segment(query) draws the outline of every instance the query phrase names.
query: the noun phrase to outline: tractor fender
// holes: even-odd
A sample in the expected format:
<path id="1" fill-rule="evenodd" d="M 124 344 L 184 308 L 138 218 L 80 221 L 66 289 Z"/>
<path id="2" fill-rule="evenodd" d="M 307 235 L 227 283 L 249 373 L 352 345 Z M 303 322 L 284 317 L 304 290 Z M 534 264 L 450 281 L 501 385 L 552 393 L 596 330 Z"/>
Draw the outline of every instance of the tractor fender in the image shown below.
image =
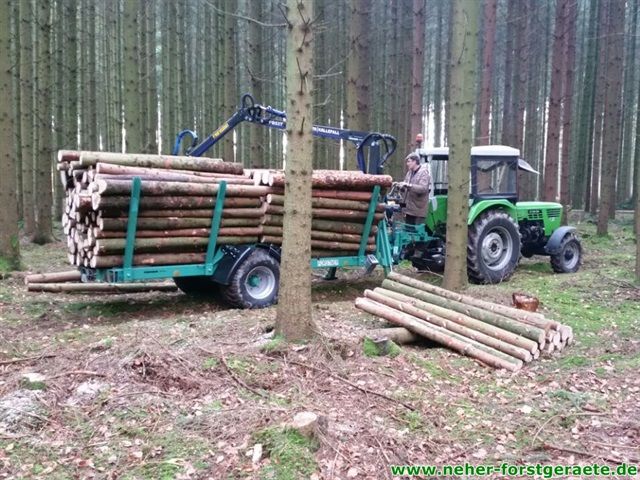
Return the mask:
<path id="1" fill-rule="evenodd" d="M 280 253 L 279 249 L 271 245 L 265 244 L 259 244 L 255 245 L 243 245 L 239 246 L 229 245 L 222 246 L 223 257 L 219 262 L 212 276 L 212 280 L 220 284 L 229 285 L 236 271 L 242 264 L 253 252 L 257 248 L 264 250 L 279 263 L 280 261 Z"/>
<path id="2" fill-rule="evenodd" d="M 576 231 L 576 228 L 572 226 L 561 226 L 553 233 L 545 245 L 544 250 L 548 255 L 554 255 L 559 253 L 562 240 L 568 234 Z"/>
<path id="3" fill-rule="evenodd" d="M 517 214 L 515 205 L 506 199 L 493 199 L 489 200 L 482 200 L 470 206 L 468 217 L 468 225 L 471 225 L 478 217 L 481 214 L 485 211 L 491 209 L 499 209 L 503 210 L 517 222 Z"/>

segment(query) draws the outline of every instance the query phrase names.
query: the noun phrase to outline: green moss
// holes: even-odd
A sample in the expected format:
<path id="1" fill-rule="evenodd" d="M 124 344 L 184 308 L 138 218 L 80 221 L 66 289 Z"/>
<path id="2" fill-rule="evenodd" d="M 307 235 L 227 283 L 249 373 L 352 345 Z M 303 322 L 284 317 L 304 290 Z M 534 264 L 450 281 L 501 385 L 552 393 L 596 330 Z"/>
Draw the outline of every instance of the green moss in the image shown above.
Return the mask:
<path id="1" fill-rule="evenodd" d="M 264 353 L 270 353 L 281 352 L 285 350 L 287 345 L 286 341 L 284 337 L 280 335 L 275 335 L 270 341 L 265 344 L 261 346 L 260 351 Z"/>
<path id="2" fill-rule="evenodd" d="M 258 432 L 255 436 L 256 443 L 262 443 L 272 462 L 261 469 L 260 474 L 261 479 L 278 480 L 295 480 L 307 478 L 317 470 L 314 453 L 318 448 L 317 442 L 302 435 L 297 431 L 289 428 L 279 427 L 270 427 Z"/>
<path id="3" fill-rule="evenodd" d="M 382 343 L 378 343 L 369 338 L 365 338 L 363 342 L 363 352 L 365 356 L 369 357 L 388 356 L 393 358 L 397 356 L 401 353 L 401 348 L 391 340 Z"/>

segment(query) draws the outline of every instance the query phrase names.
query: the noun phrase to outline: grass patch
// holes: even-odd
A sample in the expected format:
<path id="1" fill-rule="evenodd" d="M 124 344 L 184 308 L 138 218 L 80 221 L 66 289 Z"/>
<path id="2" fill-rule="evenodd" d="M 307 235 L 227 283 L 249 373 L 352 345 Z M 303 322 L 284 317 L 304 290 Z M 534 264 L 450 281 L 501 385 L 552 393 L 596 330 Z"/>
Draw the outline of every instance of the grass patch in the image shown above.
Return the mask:
<path id="1" fill-rule="evenodd" d="M 276 335 L 268 342 L 260 347 L 260 351 L 264 353 L 271 353 L 282 352 L 286 350 L 286 346 L 287 344 L 285 338 L 281 335 Z"/>
<path id="2" fill-rule="evenodd" d="M 434 361 L 425 359 L 416 354 L 412 354 L 409 358 L 412 362 L 419 366 L 427 372 L 432 378 L 441 379 L 445 379 L 458 382 L 457 378 L 441 367 Z"/>
<path id="3" fill-rule="evenodd" d="M 270 464 L 262 468 L 260 472 L 260 478 L 267 480 L 297 480 L 303 478 L 307 478 L 317 470 L 314 453 L 318 448 L 317 442 L 302 435 L 297 431 L 289 428 L 277 427 L 270 427 L 258 432 L 255 436 L 256 443 L 262 443 L 271 460 Z"/>

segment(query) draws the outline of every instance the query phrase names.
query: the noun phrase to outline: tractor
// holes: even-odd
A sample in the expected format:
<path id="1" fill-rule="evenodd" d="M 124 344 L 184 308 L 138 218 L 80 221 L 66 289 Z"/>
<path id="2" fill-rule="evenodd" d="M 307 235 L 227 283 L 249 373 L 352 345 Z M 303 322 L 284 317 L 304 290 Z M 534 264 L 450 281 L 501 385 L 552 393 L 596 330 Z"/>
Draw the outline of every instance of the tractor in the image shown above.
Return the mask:
<path id="1" fill-rule="evenodd" d="M 496 283 L 506 280 L 512 275 L 522 256 L 529 258 L 535 255 L 549 256 L 553 270 L 558 273 L 573 273 L 579 269 L 582 259 L 582 247 L 574 227 L 561 225 L 562 205 L 552 202 L 518 201 L 519 170 L 531 174 L 538 174 L 520 155 L 519 150 L 506 146 L 472 146 L 469 197 L 467 264 L 468 278 L 475 283 Z M 449 148 L 419 148 L 415 149 L 423 162 L 427 164 L 432 176 L 431 199 L 424 227 L 413 228 L 414 232 L 408 232 L 408 226 L 392 222 L 394 251 L 395 256 L 409 261 L 419 270 L 442 271 L 444 265 L 448 183 L 447 167 L 449 156 Z M 402 198 L 396 189 L 392 189 L 389 195 L 388 216 L 398 211 Z"/>

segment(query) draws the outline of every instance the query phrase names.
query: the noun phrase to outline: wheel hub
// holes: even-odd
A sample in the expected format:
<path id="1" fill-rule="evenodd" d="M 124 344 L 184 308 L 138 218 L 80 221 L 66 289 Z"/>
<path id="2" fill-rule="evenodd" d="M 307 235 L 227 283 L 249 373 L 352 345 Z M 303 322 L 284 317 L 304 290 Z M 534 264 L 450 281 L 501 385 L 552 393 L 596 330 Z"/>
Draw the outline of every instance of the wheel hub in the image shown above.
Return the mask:
<path id="1" fill-rule="evenodd" d="M 500 227 L 488 232 L 482 242 L 482 257 L 486 266 L 493 270 L 500 270 L 506 266 L 510 260 L 513 250 L 513 243 L 508 231 Z"/>
<path id="2" fill-rule="evenodd" d="M 255 266 L 247 275 L 245 281 L 245 288 L 249 295 L 255 299 L 263 299 L 269 297 L 276 287 L 276 280 L 275 275 L 272 270 L 264 266 Z"/>

